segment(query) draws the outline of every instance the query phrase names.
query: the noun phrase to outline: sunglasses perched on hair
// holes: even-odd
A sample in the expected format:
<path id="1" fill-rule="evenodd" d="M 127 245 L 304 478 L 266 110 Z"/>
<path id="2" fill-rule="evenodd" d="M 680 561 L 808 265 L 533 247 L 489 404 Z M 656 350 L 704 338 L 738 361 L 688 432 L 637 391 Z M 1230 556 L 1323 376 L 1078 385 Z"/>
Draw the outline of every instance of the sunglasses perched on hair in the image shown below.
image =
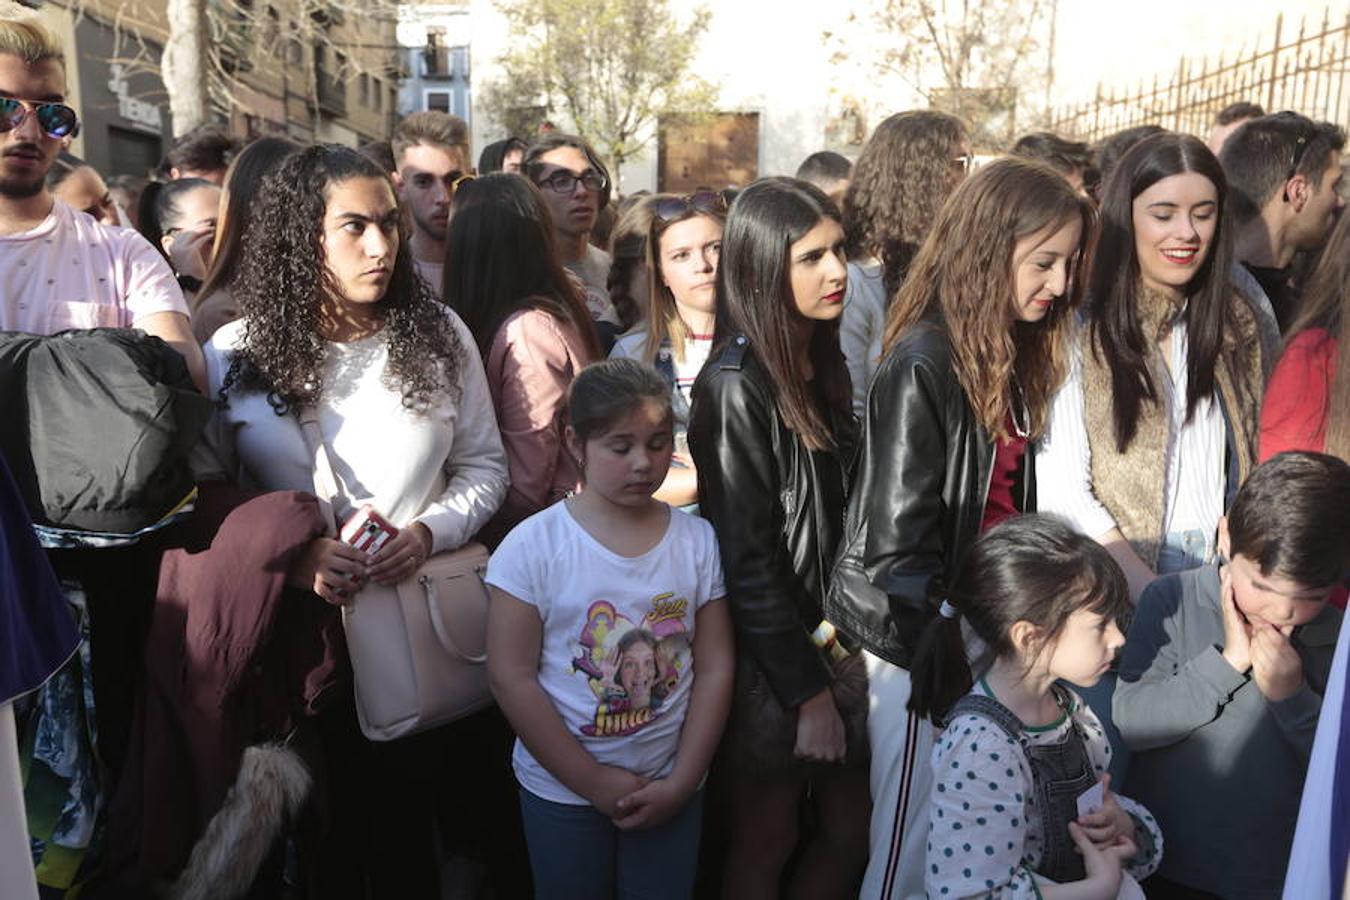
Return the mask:
<path id="1" fill-rule="evenodd" d="M 704 190 L 687 195 L 667 197 L 660 200 L 654 210 L 656 216 L 663 220 L 668 221 L 690 214 L 707 214 L 725 216 L 727 212 L 727 204 L 725 199 L 720 193 Z"/>
<path id="2" fill-rule="evenodd" d="M 1294 177 L 1298 170 L 1302 160 L 1311 142 L 1309 136 L 1305 134 L 1300 134 L 1297 138 L 1293 151 L 1291 160 L 1286 177 L 1286 181 Z"/>
<path id="3" fill-rule="evenodd" d="M 1316 126 L 1309 127 L 1309 123 L 1301 116 L 1289 111 L 1282 111 L 1271 115 L 1269 119 L 1278 119 L 1293 124 L 1298 130 L 1291 156 L 1291 160 L 1285 178 L 1286 183 L 1295 176 L 1310 145 L 1318 137 Z M 1288 200 L 1287 187 L 1285 193 L 1285 200 Z"/>
<path id="4" fill-rule="evenodd" d="M 608 184 L 607 178 L 602 174 L 592 169 L 588 169 L 579 176 L 567 170 L 558 170 L 545 177 L 540 179 L 537 183 L 542 186 L 546 186 L 555 193 L 566 195 L 573 193 L 578 183 L 589 191 L 600 192 L 604 190 Z"/>
<path id="5" fill-rule="evenodd" d="M 49 102 L 36 102 L 7 97 L 0 97 L 0 133 L 7 132 L 20 127 L 30 113 L 35 114 L 40 128 L 49 138 L 56 139 L 75 136 L 78 131 L 79 123 L 77 114 L 74 109 L 64 104 Z"/>

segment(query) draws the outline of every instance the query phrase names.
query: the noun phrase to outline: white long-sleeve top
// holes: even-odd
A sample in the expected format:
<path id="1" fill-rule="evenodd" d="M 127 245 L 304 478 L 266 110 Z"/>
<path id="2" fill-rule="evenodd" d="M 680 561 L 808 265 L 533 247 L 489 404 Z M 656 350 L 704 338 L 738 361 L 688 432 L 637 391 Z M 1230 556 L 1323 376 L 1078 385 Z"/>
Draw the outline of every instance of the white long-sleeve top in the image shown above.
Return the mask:
<path id="1" fill-rule="evenodd" d="M 447 395 L 421 413 L 404 408 L 401 395 L 381 381 L 389 357 L 383 332 L 351 343 L 328 343 L 323 373 L 324 392 L 318 410 L 319 426 L 345 501 L 334 506 L 339 521 L 352 509 L 368 502 L 398 528 L 421 521 L 433 535 L 433 552 L 458 549 L 493 516 L 508 490 L 508 470 L 483 366 L 472 337 L 458 316 L 446 309 L 464 350 L 459 366 L 461 384 L 458 401 Z M 218 411 L 205 437 L 220 464 L 243 485 L 266 490 L 314 491 L 314 461 L 307 448 L 297 416 L 276 414 L 263 393 L 230 388 L 227 405 Z M 244 323 L 237 321 L 220 328 L 204 347 L 211 398 L 217 399 Z"/>
<path id="2" fill-rule="evenodd" d="M 840 324 L 840 344 L 852 382 L 854 413 L 861 417 L 865 412 L 867 391 L 872 377 L 879 365 L 882 352 L 882 342 L 887 308 L 883 265 L 874 259 L 847 263 L 847 284 Z"/>
<path id="3" fill-rule="evenodd" d="M 1168 377 L 1161 379 L 1161 400 L 1167 411 L 1169 428 L 1165 483 L 1159 486 L 1164 503 L 1163 534 L 1200 529 L 1212 537 L 1222 514 L 1226 480 L 1226 428 L 1219 402 L 1213 397 L 1200 400 L 1193 418 L 1186 423 L 1187 364 L 1188 348 L 1185 325 L 1179 317 L 1171 332 Z M 1053 401 L 1047 430 L 1037 449 L 1037 471 L 1043 474 L 1037 485 L 1038 511 L 1061 515 L 1080 532 L 1098 539 L 1117 526 L 1115 519 L 1093 493 L 1090 450 L 1085 419 L 1082 371 L 1082 355 L 1087 334 L 1083 328 L 1073 350 L 1069 377 Z"/>

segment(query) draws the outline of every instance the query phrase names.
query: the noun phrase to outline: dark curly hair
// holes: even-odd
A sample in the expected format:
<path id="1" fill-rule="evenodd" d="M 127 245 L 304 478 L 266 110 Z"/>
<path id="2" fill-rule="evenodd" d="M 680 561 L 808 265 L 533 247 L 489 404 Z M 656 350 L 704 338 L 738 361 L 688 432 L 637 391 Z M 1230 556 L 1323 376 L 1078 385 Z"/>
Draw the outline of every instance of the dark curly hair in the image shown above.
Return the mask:
<path id="1" fill-rule="evenodd" d="M 954 116 L 934 110 L 917 110 L 894 114 L 883 121 L 869 138 L 852 170 L 852 177 L 842 204 L 847 255 L 851 260 L 872 256 L 883 262 L 887 295 L 892 298 L 946 199 L 956 185 L 952 167 L 968 135 L 964 124 Z"/>
<path id="2" fill-rule="evenodd" d="M 330 186 L 355 178 L 376 178 L 393 188 L 388 175 L 358 151 L 336 145 L 316 145 L 287 157 L 265 178 L 245 232 L 233 291 L 240 307 L 243 330 L 221 390 L 222 400 L 231 387 L 265 392 L 277 415 L 286 415 L 297 405 L 315 405 L 322 398 L 326 342 L 318 327 L 323 296 L 337 296 L 338 288 L 324 263 L 323 226 Z M 400 221 L 398 246 L 386 294 L 376 305 L 388 351 L 385 385 L 402 393 L 405 408 L 424 409 L 438 393 L 458 399 L 461 361 L 466 351 L 446 309 L 429 286 L 415 274 L 404 222 Z"/>

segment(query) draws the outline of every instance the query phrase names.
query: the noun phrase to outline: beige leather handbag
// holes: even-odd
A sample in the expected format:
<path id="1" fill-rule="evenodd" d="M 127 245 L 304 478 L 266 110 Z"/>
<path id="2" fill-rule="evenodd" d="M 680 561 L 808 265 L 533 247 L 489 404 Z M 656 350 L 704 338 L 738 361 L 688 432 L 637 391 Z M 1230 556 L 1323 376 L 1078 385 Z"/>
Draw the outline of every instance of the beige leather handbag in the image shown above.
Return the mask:
<path id="1" fill-rule="evenodd" d="M 483 579 L 490 555 L 482 544 L 469 543 L 458 550 L 432 555 L 415 574 L 394 586 L 366 584 L 341 611 L 354 676 L 356 704 L 361 730 L 371 740 L 388 741 L 450 722 L 492 704 L 486 669 L 486 631 L 489 596 Z M 340 494 L 314 408 L 304 408 L 299 415 L 308 448 L 314 459 L 315 489 L 332 535 L 338 534 L 332 503 Z"/>

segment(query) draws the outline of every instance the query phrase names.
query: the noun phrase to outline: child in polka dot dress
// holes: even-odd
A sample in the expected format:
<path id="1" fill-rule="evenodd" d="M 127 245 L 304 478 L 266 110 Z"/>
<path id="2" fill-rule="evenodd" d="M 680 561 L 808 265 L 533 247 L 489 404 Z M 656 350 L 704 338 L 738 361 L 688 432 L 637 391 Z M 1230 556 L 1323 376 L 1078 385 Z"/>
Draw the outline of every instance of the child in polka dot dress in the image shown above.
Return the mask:
<path id="1" fill-rule="evenodd" d="M 934 748 L 925 884 L 929 898 L 981 897 L 1103 900 L 1142 896 L 1136 881 L 1152 873 L 1161 859 L 1162 835 L 1146 808 L 1109 790 L 1110 747 L 1097 717 L 1063 681 L 1089 687 L 1104 674 L 1124 640 L 1116 620 L 1129 609 L 1128 588 L 1119 568 L 1101 546 L 1052 518 L 1030 515 L 1008 521 L 985 533 L 974 545 L 957 581 L 916 651 L 911 709 L 947 722 Z"/>

